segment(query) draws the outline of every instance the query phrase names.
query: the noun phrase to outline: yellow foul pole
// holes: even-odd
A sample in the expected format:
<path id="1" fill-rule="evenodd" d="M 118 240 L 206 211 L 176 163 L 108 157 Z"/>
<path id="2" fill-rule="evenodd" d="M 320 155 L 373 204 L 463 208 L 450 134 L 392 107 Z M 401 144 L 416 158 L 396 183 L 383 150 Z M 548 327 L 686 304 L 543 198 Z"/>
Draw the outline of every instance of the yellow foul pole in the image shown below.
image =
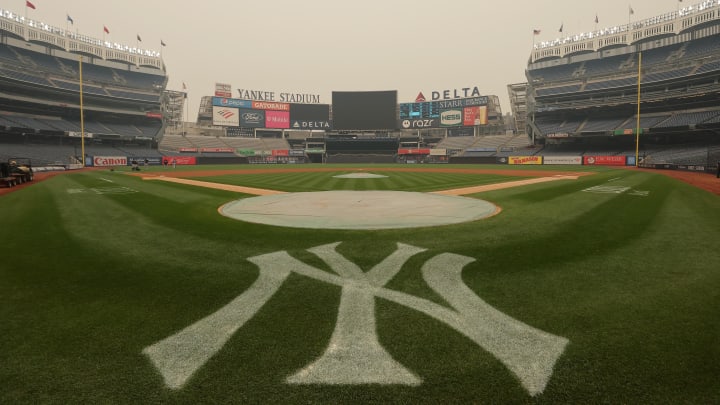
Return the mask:
<path id="1" fill-rule="evenodd" d="M 80 114 L 81 136 L 81 153 L 82 167 L 85 167 L 85 145 L 84 140 L 85 136 L 84 125 L 83 95 L 83 90 L 82 67 L 82 57 L 80 54 L 79 59 L 79 82 L 80 104 Z"/>
<path id="2" fill-rule="evenodd" d="M 642 54 L 640 51 L 638 54 L 638 68 L 637 91 L 637 103 L 636 126 L 636 143 L 635 166 L 639 168 L 639 146 L 640 124 L 640 114 L 641 92 L 641 72 L 642 58 Z"/>

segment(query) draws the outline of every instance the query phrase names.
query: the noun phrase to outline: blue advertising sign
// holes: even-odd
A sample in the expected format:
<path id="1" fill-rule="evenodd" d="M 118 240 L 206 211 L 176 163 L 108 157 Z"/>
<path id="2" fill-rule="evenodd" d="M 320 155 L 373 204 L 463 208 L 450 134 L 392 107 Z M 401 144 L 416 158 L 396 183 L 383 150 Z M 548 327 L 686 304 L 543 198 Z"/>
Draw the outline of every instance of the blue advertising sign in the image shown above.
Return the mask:
<path id="1" fill-rule="evenodd" d="M 213 97 L 213 106 L 229 107 L 238 108 L 252 108 L 252 100 L 246 100 L 230 98 L 217 97 Z"/>
<path id="2" fill-rule="evenodd" d="M 251 128 L 264 128 L 266 121 L 265 110 L 257 110 L 240 108 L 239 110 L 240 120 L 240 127 Z"/>

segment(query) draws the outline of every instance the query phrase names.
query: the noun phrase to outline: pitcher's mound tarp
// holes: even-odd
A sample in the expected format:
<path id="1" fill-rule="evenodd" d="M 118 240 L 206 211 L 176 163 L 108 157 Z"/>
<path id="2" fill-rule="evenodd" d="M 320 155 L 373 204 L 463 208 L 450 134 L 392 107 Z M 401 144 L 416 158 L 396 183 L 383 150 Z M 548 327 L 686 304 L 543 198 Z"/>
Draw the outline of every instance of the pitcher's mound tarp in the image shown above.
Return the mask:
<path id="1" fill-rule="evenodd" d="M 305 192 L 260 196 L 233 201 L 220 207 L 219 211 L 222 215 L 248 222 L 287 227 L 319 229 L 355 229 L 360 230 L 408 228 L 454 224 L 477 220 L 491 216 L 500 211 L 498 207 L 486 201 L 467 197 L 448 196 L 415 192 L 385 191 L 326 191 L 324 192 Z"/>

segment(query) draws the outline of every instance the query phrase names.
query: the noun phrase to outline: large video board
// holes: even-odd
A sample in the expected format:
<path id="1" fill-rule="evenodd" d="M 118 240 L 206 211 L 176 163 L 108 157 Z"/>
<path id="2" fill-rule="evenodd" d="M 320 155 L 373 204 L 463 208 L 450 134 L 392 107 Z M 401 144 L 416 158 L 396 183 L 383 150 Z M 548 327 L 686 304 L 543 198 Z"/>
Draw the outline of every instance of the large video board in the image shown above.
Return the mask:
<path id="1" fill-rule="evenodd" d="M 487 109 L 488 97 L 486 96 L 468 98 L 411 103 L 403 103 L 399 105 L 399 118 L 397 126 L 402 129 L 418 129 L 486 125 L 488 122 L 488 114 Z"/>
<path id="2" fill-rule="evenodd" d="M 399 117 L 401 120 L 408 119 L 433 118 L 439 118 L 442 111 L 454 109 L 461 109 L 465 107 L 478 106 L 486 106 L 488 103 L 488 96 L 475 97 L 447 100 L 442 100 L 426 102 L 410 103 L 401 103 L 399 106 Z"/>
<path id="3" fill-rule="evenodd" d="M 397 90 L 390 91 L 332 91 L 333 128 L 337 130 L 364 130 L 387 129 L 395 129 L 397 125 L 396 117 L 397 99 Z"/>

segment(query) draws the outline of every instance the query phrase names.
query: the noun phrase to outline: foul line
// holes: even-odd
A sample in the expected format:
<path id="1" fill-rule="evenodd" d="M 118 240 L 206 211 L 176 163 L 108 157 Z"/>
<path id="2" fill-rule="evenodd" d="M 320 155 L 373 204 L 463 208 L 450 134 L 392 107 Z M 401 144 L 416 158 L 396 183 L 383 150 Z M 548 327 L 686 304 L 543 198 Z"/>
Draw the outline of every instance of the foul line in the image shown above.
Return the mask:
<path id="1" fill-rule="evenodd" d="M 447 195 L 454 195 L 454 196 L 471 194 L 516 187 L 526 185 L 535 184 L 559 180 L 576 180 L 580 177 L 578 176 L 556 175 L 558 176 L 536 178 L 499 183 L 455 189 L 432 192 L 432 194 Z"/>
<path id="2" fill-rule="evenodd" d="M 143 177 L 144 180 L 159 180 L 163 181 L 183 184 L 209 188 L 255 195 L 264 195 L 285 194 L 286 192 L 274 190 L 264 189 L 231 185 L 195 180 L 161 176 L 156 177 Z"/>

